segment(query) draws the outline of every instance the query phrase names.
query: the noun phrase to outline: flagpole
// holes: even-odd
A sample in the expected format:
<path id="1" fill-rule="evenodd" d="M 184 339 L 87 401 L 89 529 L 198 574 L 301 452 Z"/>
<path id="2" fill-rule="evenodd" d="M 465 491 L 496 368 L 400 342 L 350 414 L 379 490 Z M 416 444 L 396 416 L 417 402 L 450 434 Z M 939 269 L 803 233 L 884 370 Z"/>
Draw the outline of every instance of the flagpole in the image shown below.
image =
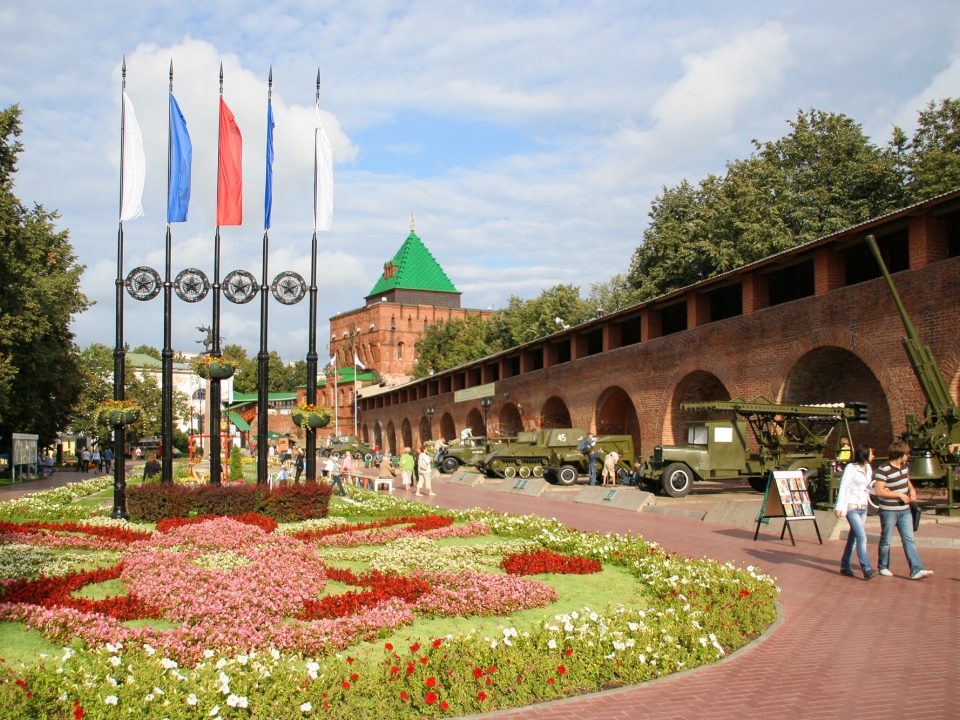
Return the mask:
<path id="1" fill-rule="evenodd" d="M 221 485 L 221 436 L 220 432 L 221 412 L 221 379 L 211 377 L 209 381 L 210 393 L 210 483 L 217 486 Z M 213 348 L 210 354 L 215 357 L 221 356 L 220 335 L 220 229 L 218 216 L 216 225 L 214 255 L 213 310 L 212 326 Z M 218 161 L 217 206 L 219 209 L 219 180 L 221 145 L 220 124 L 218 119 Z M 223 93 L 223 68 L 221 62 L 219 76 L 219 90 L 221 105 Z"/>
<path id="2" fill-rule="evenodd" d="M 353 345 L 354 361 L 353 403 L 354 425 L 354 435 L 359 438 L 358 429 L 357 404 L 357 361 L 355 336 L 351 344 Z"/>
<path id="3" fill-rule="evenodd" d="M 123 293 L 124 289 L 123 268 L 123 222 L 120 218 L 118 222 L 117 277 L 115 281 L 116 301 L 114 364 L 113 382 L 114 401 L 122 401 L 125 397 L 125 350 L 123 332 Z M 117 519 L 130 519 L 126 509 L 125 492 L 125 427 L 117 424 L 114 428 L 114 503 L 111 517 Z M 124 173 L 125 108 L 123 95 L 126 87 L 126 68 L 124 55 L 122 66 L 121 115 L 120 199 L 118 217 L 122 218 L 123 208 Z"/>
<path id="4" fill-rule="evenodd" d="M 161 435 L 162 467 L 161 484 L 172 484 L 173 480 L 172 464 L 173 385 L 172 316 L 172 293 L 171 270 L 172 243 L 171 226 L 168 214 L 166 227 L 165 248 L 164 308 L 164 343 L 161 355 L 162 360 Z M 169 205 L 171 178 L 171 162 L 172 130 L 168 111 L 168 174 L 167 197 Z M 173 85 L 173 63 L 171 58 L 169 72 L 169 94 L 172 95 Z"/>
<path id="5" fill-rule="evenodd" d="M 315 128 L 314 167 L 314 190 L 313 197 L 314 227 L 311 245 L 311 264 L 308 331 L 309 335 L 307 358 L 307 378 L 306 401 L 312 404 L 317 404 L 317 388 L 318 356 L 316 348 L 317 306 L 317 279 L 316 275 L 317 255 L 317 187 L 318 183 L 317 170 L 318 133 Z M 306 481 L 316 481 L 316 430 L 311 428 L 306 431 Z M 316 96 L 315 101 L 318 107 L 320 90 L 320 71 L 318 67 L 316 83 Z"/>
<path id="6" fill-rule="evenodd" d="M 338 377 L 337 366 L 336 363 L 333 367 L 333 387 L 335 410 L 334 416 L 335 422 L 335 435 L 339 436 L 338 422 L 339 418 L 338 393 Z"/>
<path id="7" fill-rule="evenodd" d="M 260 344 L 258 356 L 258 390 L 257 411 L 258 445 L 257 464 L 257 484 L 262 485 L 268 483 L 268 453 L 261 451 L 268 439 L 268 382 L 269 378 L 268 323 L 269 290 L 268 281 L 268 247 L 269 243 L 268 232 L 269 226 L 265 207 L 265 216 L 262 252 L 261 299 L 260 308 Z M 272 65 L 268 77 L 268 109 L 272 99 Z M 267 183 L 270 182 L 268 157 L 267 164 Z M 268 112 L 268 126 L 271 121 Z"/>

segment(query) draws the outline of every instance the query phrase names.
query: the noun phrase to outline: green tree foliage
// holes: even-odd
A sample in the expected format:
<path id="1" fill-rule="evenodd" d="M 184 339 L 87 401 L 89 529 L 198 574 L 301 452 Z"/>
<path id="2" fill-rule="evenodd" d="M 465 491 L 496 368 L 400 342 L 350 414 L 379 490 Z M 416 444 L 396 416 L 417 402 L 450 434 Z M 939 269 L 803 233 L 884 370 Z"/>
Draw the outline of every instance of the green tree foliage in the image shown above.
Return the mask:
<path id="1" fill-rule="evenodd" d="M 431 370 L 435 372 L 451 368 L 491 353 L 487 338 L 490 331 L 489 322 L 484 320 L 480 315 L 470 315 L 466 320 L 452 319 L 446 322 L 441 321 L 428 326 L 420 335 L 416 343 L 417 363 L 414 367 L 413 377 L 418 378 L 429 376 Z"/>
<path id="2" fill-rule="evenodd" d="M 158 360 L 162 360 L 162 356 L 160 350 L 150 345 L 142 344 L 132 350 L 133 353 L 146 355 L 154 358 Z"/>
<path id="3" fill-rule="evenodd" d="M 57 231 L 54 222 L 59 216 L 37 204 L 29 210 L 13 194 L 17 158 L 23 147 L 16 139 L 21 133 L 20 108 L 14 105 L 0 112 L 0 449 L 9 450 L 11 433 L 30 432 L 39 434 L 41 446 L 50 443 L 69 423 L 83 388 L 79 353 L 69 326 L 72 316 L 88 308 L 88 300 L 79 290 L 79 279 L 84 267 L 77 264 L 67 231 Z"/>
<path id="4" fill-rule="evenodd" d="M 948 99 L 936 103 L 930 102 L 926 108 L 919 112 L 918 126 L 912 138 L 908 140 L 906 133 L 896 126 L 890 145 L 897 153 L 910 201 L 918 202 L 960 187 L 960 99 Z"/>
<path id="5" fill-rule="evenodd" d="M 590 294 L 587 300 L 588 305 L 599 315 L 610 314 L 637 304 L 641 302 L 640 291 L 632 286 L 627 275 L 623 274 L 615 274 L 608 282 L 592 283 L 590 287 Z"/>
<path id="6" fill-rule="evenodd" d="M 298 361 L 292 366 L 285 365 L 277 351 L 270 351 L 268 361 L 268 392 L 274 393 L 281 392 L 294 392 L 297 386 L 306 384 L 306 361 Z M 234 377 L 234 391 L 247 394 L 256 393 L 258 389 L 259 367 L 256 355 L 249 357 L 245 349 L 236 344 L 225 345 L 223 350 L 225 354 L 237 360 L 238 371 Z"/>
<path id="7" fill-rule="evenodd" d="M 629 274 L 629 283 L 639 291 L 639 299 L 645 300 L 691 284 L 900 207 L 906 199 L 896 150 L 878 148 L 863 134 L 861 126 L 845 115 L 810 110 L 789 123 L 792 131 L 779 140 L 763 143 L 754 141 L 755 151 L 748 159 L 729 162 L 724 176 L 710 175 L 695 186 L 685 180 L 673 188 L 666 188 L 653 202 L 643 244 L 634 253 Z"/>
<path id="8" fill-rule="evenodd" d="M 239 447 L 233 446 L 230 452 L 229 461 L 229 480 L 234 481 L 243 480 L 242 456 Z"/>

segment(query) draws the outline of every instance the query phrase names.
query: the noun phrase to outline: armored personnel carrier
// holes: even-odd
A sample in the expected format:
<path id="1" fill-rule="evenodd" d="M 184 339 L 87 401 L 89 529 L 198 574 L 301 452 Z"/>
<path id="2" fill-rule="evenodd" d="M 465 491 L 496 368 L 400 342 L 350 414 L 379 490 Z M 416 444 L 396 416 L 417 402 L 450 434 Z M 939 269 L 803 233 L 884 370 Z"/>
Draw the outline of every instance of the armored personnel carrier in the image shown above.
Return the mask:
<path id="1" fill-rule="evenodd" d="M 507 443 L 517 443 L 517 437 L 498 437 L 494 438 L 478 437 L 469 437 L 464 440 L 459 439 L 452 442 L 448 448 L 438 456 L 437 466 L 443 474 L 451 474 L 455 472 L 462 466 L 476 466 L 476 461 L 489 453 L 494 447 Z M 534 433 L 524 433 L 530 435 Z"/>
<path id="2" fill-rule="evenodd" d="M 356 459 L 361 459 L 367 461 L 372 461 L 374 457 L 373 452 L 373 448 L 369 444 L 361 442 L 356 435 L 341 435 L 328 437 L 328 444 L 320 450 L 321 454 L 325 457 L 331 456 L 337 459 L 347 454 L 351 455 Z"/>

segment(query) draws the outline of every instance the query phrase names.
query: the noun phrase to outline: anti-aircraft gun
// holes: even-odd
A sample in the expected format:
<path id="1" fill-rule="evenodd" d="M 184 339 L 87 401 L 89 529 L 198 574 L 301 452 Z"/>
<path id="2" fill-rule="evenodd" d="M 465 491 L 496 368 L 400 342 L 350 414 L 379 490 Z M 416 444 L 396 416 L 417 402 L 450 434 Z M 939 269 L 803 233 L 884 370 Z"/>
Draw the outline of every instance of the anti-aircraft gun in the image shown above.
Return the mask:
<path id="1" fill-rule="evenodd" d="M 749 401 L 742 399 L 681 403 L 680 410 L 716 413 L 733 413 L 738 419 L 687 422 L 688 442 L 687 446 L 656 446 L 651 460 L 640 473 L 646 484 L 661 488 L 672 497 L 682 497 L 690 492 L 694 480 L 746 479 L 754 489 L 763 492 L 766 488 L 768 473 L 772 470 L 804 470 L 815 496 L 828 494 L 828 487 L 819 479 L 830 477 L 823 469 L 829 462 L 824 453 L 835 427 L 842 422 L 849 438 L 849 422 L 867 422 L 867 407 L 865 403 L 798 405 L 776 404 L 761 396 Z M 748 426 L 759 449 L 756 453 L 750 451 L 747 441 Z"/>
<path id="2" fill-rule="evenodd" d="M 951 396 L 946 382 L 929 346 L 923 344 L 907 313 L 881 255 L 874 236 L 870 234 L 866 240 L 886 281 L 899 312 L 907 335 L 901 341 L 927 402 L 922 419 L 915 414 L 907 414 L 905 418 L 906 431 L 901 437 L 912 448 L 909 464 L 911 480 L 916 484 L 939 486 L 945 484 L 947 488 L 947 504 L 936 509 L 938 514 L 960 515 L 960 504 L 956 503 L 957 477 L 960 472 L 960 457 L 957 450 L 960 445 L 960 410 Z"/>

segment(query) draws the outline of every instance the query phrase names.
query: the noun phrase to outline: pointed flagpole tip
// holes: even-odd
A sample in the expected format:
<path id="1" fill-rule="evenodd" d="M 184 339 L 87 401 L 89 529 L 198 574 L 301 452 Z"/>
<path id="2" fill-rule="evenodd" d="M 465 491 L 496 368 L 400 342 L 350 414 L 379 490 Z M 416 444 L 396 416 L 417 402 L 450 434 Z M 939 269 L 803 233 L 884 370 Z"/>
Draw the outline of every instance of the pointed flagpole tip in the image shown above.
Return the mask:
<path id="1" fill-rule="evenodd" d="M 268 80 L 268 81 L 271 85 L 273 81 L 272 66 L 272 64 L 269 69 Z"/>
<path id="2" fill-rule="evenodd" d="M 223 93 L 223 65 L 221 60 L 219 74 L 220 92 L 221 97 Z"/>
<path id="3" fill-rule="evenodd" d="M 125 55 L 123 56 L 122 65 L 122 72 L 125 76 L 126 72 L 126 68 Z"/>

